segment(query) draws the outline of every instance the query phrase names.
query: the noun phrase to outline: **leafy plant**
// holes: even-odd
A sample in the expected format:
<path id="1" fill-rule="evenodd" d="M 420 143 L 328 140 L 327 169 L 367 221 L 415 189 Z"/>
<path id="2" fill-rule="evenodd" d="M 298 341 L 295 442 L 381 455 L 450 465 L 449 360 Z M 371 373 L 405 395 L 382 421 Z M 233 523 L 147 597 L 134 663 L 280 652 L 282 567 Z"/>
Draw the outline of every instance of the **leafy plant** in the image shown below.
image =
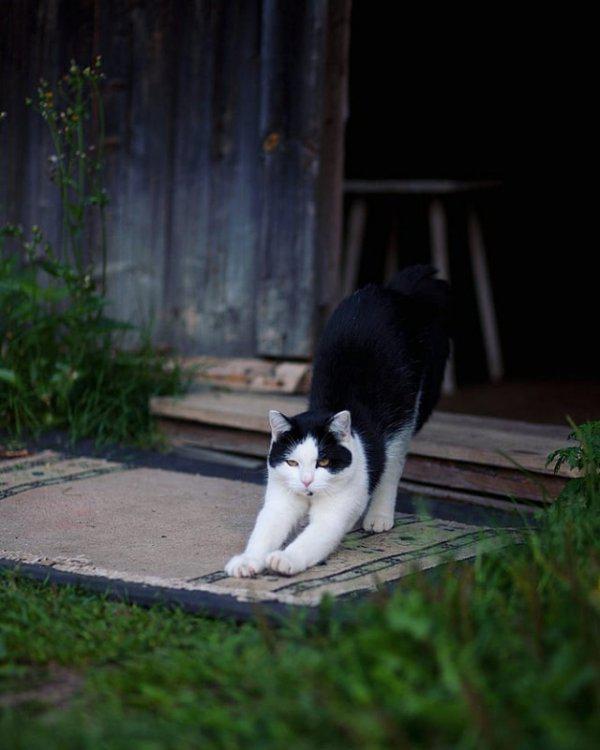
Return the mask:
<path id="1" fill-rule="evenodd" d="M 547 466 L 554 464 L 554 470 L 556 474 L 564 464 L 573 471 L 579 472 L 582 476 L 570 480 L 564 491 L 563 496 L 578 496 L 584 498 L 594 497 L 600 490 L 600 421 L 591 421 L 578 426 L 572 424 L 573 430 L 569 436 L 570 440 L 576 441 L 578 445 L 558 449 L 550 454 L 547 461 Z"/>
<path id="2" fill-rule="evenodd" d="M 92 437 L 99 443 L 116 442 L 151 444 L 159 439 L 148 410 L 150 396 L 182 391 L 184 384 L 183 373 L 152 346 L 149 333 L 138 333 L 138 344 L 133 348 L 124 347 L 124 335 L 135 333 L 131 325 L 112 319 L 105 314 L 106 252 L 105 211 L 108 199 L 102 183 L 103 163 L 104 118 L 99 86 L 103 77 L 99 57 L 92 66 L 82 69 L 73 63 L 54 91 L 45 80 L 39 84 L 36 103 L 29 101 L 47 123 L 55 150 L 51 158 L 54 181 L 60 193 L 63 222 L 63 246 L 58 254 L 36 225 L 28 237 L 22 227 L 8 224 L 0 228 L 0 426 L 14 437 L 51 428 L 67 428 L 72 439 Z M 95 220 L 99 219 L 102 269 L 100 285 L 94 278 L 89 240 Z"/>
<path id="3" fill-rule="evenodd" d="M 157 438 L 147 403 L 152 395 L 179 392 L 183 385 L 182 373 L 154 349 L 146 336 L 133 352 L 120 345 L 121 335 L 132 327 L 104 315 L 106 300 L 94 287 L 89 276 L 83 276 L 54 256 L 48 245 L 43 252 L 32 250 L 26 260 L 11 258 L 0 260 L 0 424 L 12 434 L 37 433 L 48 428 L 67 428 L 73 440 L 92 436 L 98 443 L 111 442 L 153 443 Z M 37 248 L 38 234 L 32 244 Z"/>
<path id="4" fill-rule="evenodd" d="M 104 160 L 105 121 L 103 100 L 100 91 L 100 86 L 105 76 L 101 69 L 101 59 L 98 55 L 92 65 L 82 68 L 72 61 L 68 72 L 58 82 L 54 88 L 44 79 L 40 80 L 36 100 L 26 99 L 26 103 L 37 111 L 47 124 L 55 152 L 49 158 L 51 166 L 51 179 L 59 189 L 62 214 L 62 243 L 63 257 L 70 257 L 79 275 L 84 275 L 91 255 L 87 246 L 91 238 L 90 225 L 94 212 L 98 214 L 100 227 L 100 248 L 102 263 L 102 291 L 106 292 L 106 262 L 107 254 L 106 231 L 106 207 L 109 199 L 103 184 Z"/>
<path id="5" fill-rule="evenodd" d="M 600 467 L 600 422 L 591 421 L 574 428 L 569 436 L 569 440 L 576 440 L 579 445 L 559 449 L 550 454 L 547 461 L 547 465 L 554 464 L 554 472 L 558 472 L 564 463 L 572 470 L 585 471 L 589 463 L 593 466 Z"/>

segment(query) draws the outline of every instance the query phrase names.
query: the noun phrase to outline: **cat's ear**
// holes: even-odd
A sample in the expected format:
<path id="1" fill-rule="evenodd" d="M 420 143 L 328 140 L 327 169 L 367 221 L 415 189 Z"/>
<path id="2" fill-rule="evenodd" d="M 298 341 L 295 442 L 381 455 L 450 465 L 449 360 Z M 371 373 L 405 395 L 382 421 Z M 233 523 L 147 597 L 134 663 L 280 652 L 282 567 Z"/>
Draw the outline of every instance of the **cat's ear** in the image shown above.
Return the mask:
<path id="1" fill-rule="evenodd" d="M 291 424 L 287 417 L 281 413 L 275 410 L 269 410 L 269 421 L 273 439 L 276 440 L 284 433 L 291 429 Z"/>
<path id="2" fill-rule="evenodd" d="M 341 439 L 345 439 L 349 437 L 351 433 L 351 415 L 348 410 L 344 410 L 335 414 L 331 419 L 329 423 L 329 430 Z"/>

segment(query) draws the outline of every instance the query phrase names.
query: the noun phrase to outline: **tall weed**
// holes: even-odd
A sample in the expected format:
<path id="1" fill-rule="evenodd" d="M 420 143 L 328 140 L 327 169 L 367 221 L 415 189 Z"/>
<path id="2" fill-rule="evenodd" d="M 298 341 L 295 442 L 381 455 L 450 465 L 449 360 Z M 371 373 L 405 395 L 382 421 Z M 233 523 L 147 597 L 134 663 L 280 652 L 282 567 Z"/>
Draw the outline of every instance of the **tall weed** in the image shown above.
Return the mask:
<path id="1" fill-rule="evenodd" d="M 106 316 L 106 245 L 105 210 L 109 200 L 101 179 L 104 171 L 104 118 L 100 85 L 103 77 L 99 58 L 93 65 L 82 69 L 73 62 L 67 74 L 53 87 L 41 80 L 36 101 L 28 100 L 48 125 L 54 150 L 50 158 L 52 180 L 59 190 L 62 219 L 62 247 L 57 252 L 36 225 L 27 236 L 22 227 L 9 224 L 0 227 L 0 428 L 12 438 L 53 428 L 67 429 L 73 440 L 91 436 L 97 443 L 120 442 L 148 445 L 159 441 L 149 411 L 150 396 L 179 393 L 184 387 L 184 374 L 153 347 L 148 333 L 137 332 L 138 344 L 132 348 L 122 345 L 126 331 L 130 340 L 134 327 Z M 100 257 L 100 274 L 94 274 L 94 259 Z M 92 246 L 96 237 L 99 247 Z"/>

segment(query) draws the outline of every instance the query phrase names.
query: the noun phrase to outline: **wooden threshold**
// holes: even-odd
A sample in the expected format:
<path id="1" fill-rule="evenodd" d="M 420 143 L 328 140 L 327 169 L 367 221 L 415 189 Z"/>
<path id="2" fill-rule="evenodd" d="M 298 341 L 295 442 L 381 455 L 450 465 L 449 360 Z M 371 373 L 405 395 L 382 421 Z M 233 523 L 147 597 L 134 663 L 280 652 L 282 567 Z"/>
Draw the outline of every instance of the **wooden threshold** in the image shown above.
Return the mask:
<path id="1" fill-rule="evenodd" d="M 545 467 L 545 458 L 550 451 L 565 444 L 568 431 L 559 427 L 444 413 L 437 413 L 421 433 L 413 440 L 400 487 L 412 492 L 504 509 L 514 509 L 514 498 L 519 501 L 521 510 L 531 510 L 525 503 L 534 503 L 539 507 L 553 500 L 560 493 L 569 475 L 566 471 L 557 476 Z M 269 408 L 276 408 L 288 414 L 297 413 L 305 408 L 305 399 L 297 397 L 263 396 L 214 392 L 203 392 L 176 399 L 153 399 L 152 410 L 159 418 L 159 425 L 173 445 L 198 447 L 265 459 L 269 444 L 268 424 L 265 415 Z"/>
<path id="2" fill-rule="evenodd" d="M 410 455 L 521 471 L 553 476 L 553 471 L 546 466 L 547 454 L 566 444 L 569 432 L 567 427 L 537 424 L 487 417 L 436 412 L 412 442 Z M 268 411 L 273 408 L 291 416 L 306 409 L 306 399 L 302 396 L 291 396 L 225 392 L 213 390 L 206 390 L 178 398 L 158 397 L 151 400 L 151 410 L 154 416 L 259 433 L 268 434 Z M 573 474 L 564 466 L 559 476 L 568 477 Z"/>
<path id="3" fill-rule="evenodd" d="M 462 463 L 409 455 L 404 470 L 400 488 L 413 493 L 440 497 L 502 509 L 514 509 L 513 498 L 523 501 L 545 504 L 555 498 L 564 486 L 566 478 L 526 473 L 522 474 L 512 470 L 467 463 Z M 202 424 L 184 420 L 159 419 L 158 424 L 173 446 L 200 448 L 256 458 L 265 459 L 269 445 L 269 436 L 263 432 L 247 431 Z M 528 510 L 521 502 L 519 508 Z"/>

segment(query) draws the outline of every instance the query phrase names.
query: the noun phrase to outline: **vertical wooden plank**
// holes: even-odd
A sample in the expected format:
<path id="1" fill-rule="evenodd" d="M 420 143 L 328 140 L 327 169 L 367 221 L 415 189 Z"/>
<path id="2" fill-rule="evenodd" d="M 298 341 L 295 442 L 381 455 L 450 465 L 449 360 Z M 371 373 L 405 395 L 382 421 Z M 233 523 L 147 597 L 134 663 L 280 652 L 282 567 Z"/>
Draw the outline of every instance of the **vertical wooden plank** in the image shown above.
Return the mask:
<path id="1" fill-rule="evenodd" d="M 169 223 L 171 176 L 170 171 L 172 60 L 175 48 L 173 33 L 173 5 L 165 2 L 130 3 L 126 0 L 112 0 L 103 11 L 100 47 L 107 66 L 109 166 L 107 179 L 110 199 L 108 214 L 108 241 L 109 245 L 108 288 L 113 313 L 119 317 L 143 325 L 156 325 L 162 301 L 162 279 Z"/>
<path id="2" fill-rule="evenodd" d="M 2 148 L 0 154 L 2 174 L 0 201 L 2 212 L 1 220 L 23 225 L 28 234 L 33 224 L 40 226 L 49 240 L 58 248 L 61 241 L 59 201 L 58 191 L 51 182 L 48 158 L 53 152 L 51 141 L 46 125 L 39 115 L 25 106 L 25 97 L 35 98 L 40 77 L 53 81 L 58 76 L 59 50 L 56 44 L 59 8 L 59 0 L 50 0 L 42 4 L 26 0 L 21 3 L 10 3 L 5 7 L 1 26 L 2 40 L 2 61 L 0 97 L 0 110 L 7 111 L 7 120 L 0 127 Z"/>
<path id="3" fill-rule="evenodd" d="M 251 313 L 254 301 L 260 200 L 259 179 L 259 78 L 260 4 L 247 0 L 232 0 L 223 7 L 220 25 L 214 30 L 218 43 L 213 80 L 214 90 L 212 128 L 212 168 L 210 175 L 209 231 L 207 253 L 210 275 L 206 277 L 203 306 L 204 316 L 212 316 L 213 326 L 212 339 L 213 345 L 220 341 L 220 350 L 227 355 L 240 351 L 248 354 L 254 346 L 254 317 Z M 217 298 L 205 293 L 221 290 Z"/>
<path id="4" fill-rule="evenodd" d="M 323 83 L 325 62 L 324 47 L 328 3 L 312 0 L 288 4 L 270 0 L 264 0 L 261 54 L 261 126 L 263 157 L 263 184 L 259 270 L 256 311 L 257 321 L 257 350 L 260 355 L 275 356 L 308 357 L 312 351 L 316 305 L 318 300 L 316 285 L 317 269 L 316 254 L 317 194 L 322 116 Z"/>
<path id="5" fill-rule="evenodd" d="M 53 147 L 47 126 L 40 115 L 28 108 L 27 113 L 28 127 L 24 176 L 25 180 L 22 222 L 27 232 L 34 224 L 39 225 L 58 251 L 61 247 L 63 238 L 59 191 L 50 179 L 49 157 L 55 152 Z M 21 98 L 29 96 L 35 100 L 37 84 L 42 77 L 52 82 L 56 81 L 61 72 L 60 67 L 60 49 L 56 42 L 58 35 L 60 4 L 59 0 L 50 0 L 46 3 L 38 4 L 33 12 L 34 26 L 34 38 L 25 50 L 20 51 L 21 55 L 31 54 L 30 69 L 27 84 L 28 91 L 20 92 Z"/>
<path id="6" fill-rule="evenodd" d="M 163 269 L 163 300 L 160 331 L 161 341 L 174 345 L 183 352 L 195 351 L 194 344 L 202 350 L 203 343 L 197 329 L 206 330 L 205 322 L 200 315 L 200 306 L 203 295 L 203 283 L 207 272 L 206 246 L 208 234 L 208 214 L 211 129 L 211 99 L 214 58 L 213 30 L 216 12 L 215 4 L 207 0 L 182 4 L 180 11 L 182 21 L 178 26 L 178 44 L 179 52 L 174 83 L 176 90 L 173 113 L 174 119 L 172 213 L 169 251 L 165 254 Z"/>
<path id="7" fill-rule="evenodd" d="M 107 262 L 107 286 L 112 314 L 121 319 L 127 319 L 134 323 L 138 322 L 136 317 L 126 318 L 133 313 L 126 300 L 138 297 L 135 266 L 129 252 L 129 245 L 134 239 L 130 216 L 129 198 L 131 173 L 130 142 L 131 138 L 132 64 L 133 26 L 128 2 L 124 0 L 94 0 L 94 45 L 93 54 L 101 54 L 103 69 L 106 77 L 103 88 L 106 125 L 105 142 L 105 183 L 109 201 L 106 212 L 108 257 Z M 96 258 L 96 278 L 101 276 L 100 258 Z"/>
<path id="8" fill-rule="evenodd" d="M 255 266 L 259 216 L 258 163 L 259 134 L 258 125 L 258 69 L 260 4 L 256 1 L 233 0 L 227 3 L 197 2 L 179 38 L 183 49 L 179 68 L 180 94 L 177 100 L 173 198 L 174 215 L 171 259 L 181 269 L 172 278 L 165 291 L 170 323 L 183 350 L 227 354 L 254 354 L 254 318 L 252 314 L 256 271 Z"/>
<path id="9" fill-rule="evenodd" d="M 23 100 L 29 83 L 30 73 L 29 59 L 21 52 L 28 43 L 33 33 L 32 25 L 30 21 L 33 9 L 31 0 L 25 0 L 19 9 L 13 4 L 7 7 L 0 28 L 0 110 L 4 118 L 0 123 L 0 222 L 19 223 L 22 219 L 23 192 L 24 188 L 23 169 L 27 144 L 26 139 L 26 114 Z"/>
<path id="10" fill-rule="evenodd" d="M 345 126 L 348 113 L 348 79 L 351 7 L 351 0 L 329 0 L 327 20 L 322 127 L 320 146 L 320 169 L 318 195 L 318 221 L 316 243 L 318 266 L 318 325 L 322 325 L 346 292 L 348 279 L 343 280 L 342 269 L 343 197 L 343 186 L 345 151 Z"/>

